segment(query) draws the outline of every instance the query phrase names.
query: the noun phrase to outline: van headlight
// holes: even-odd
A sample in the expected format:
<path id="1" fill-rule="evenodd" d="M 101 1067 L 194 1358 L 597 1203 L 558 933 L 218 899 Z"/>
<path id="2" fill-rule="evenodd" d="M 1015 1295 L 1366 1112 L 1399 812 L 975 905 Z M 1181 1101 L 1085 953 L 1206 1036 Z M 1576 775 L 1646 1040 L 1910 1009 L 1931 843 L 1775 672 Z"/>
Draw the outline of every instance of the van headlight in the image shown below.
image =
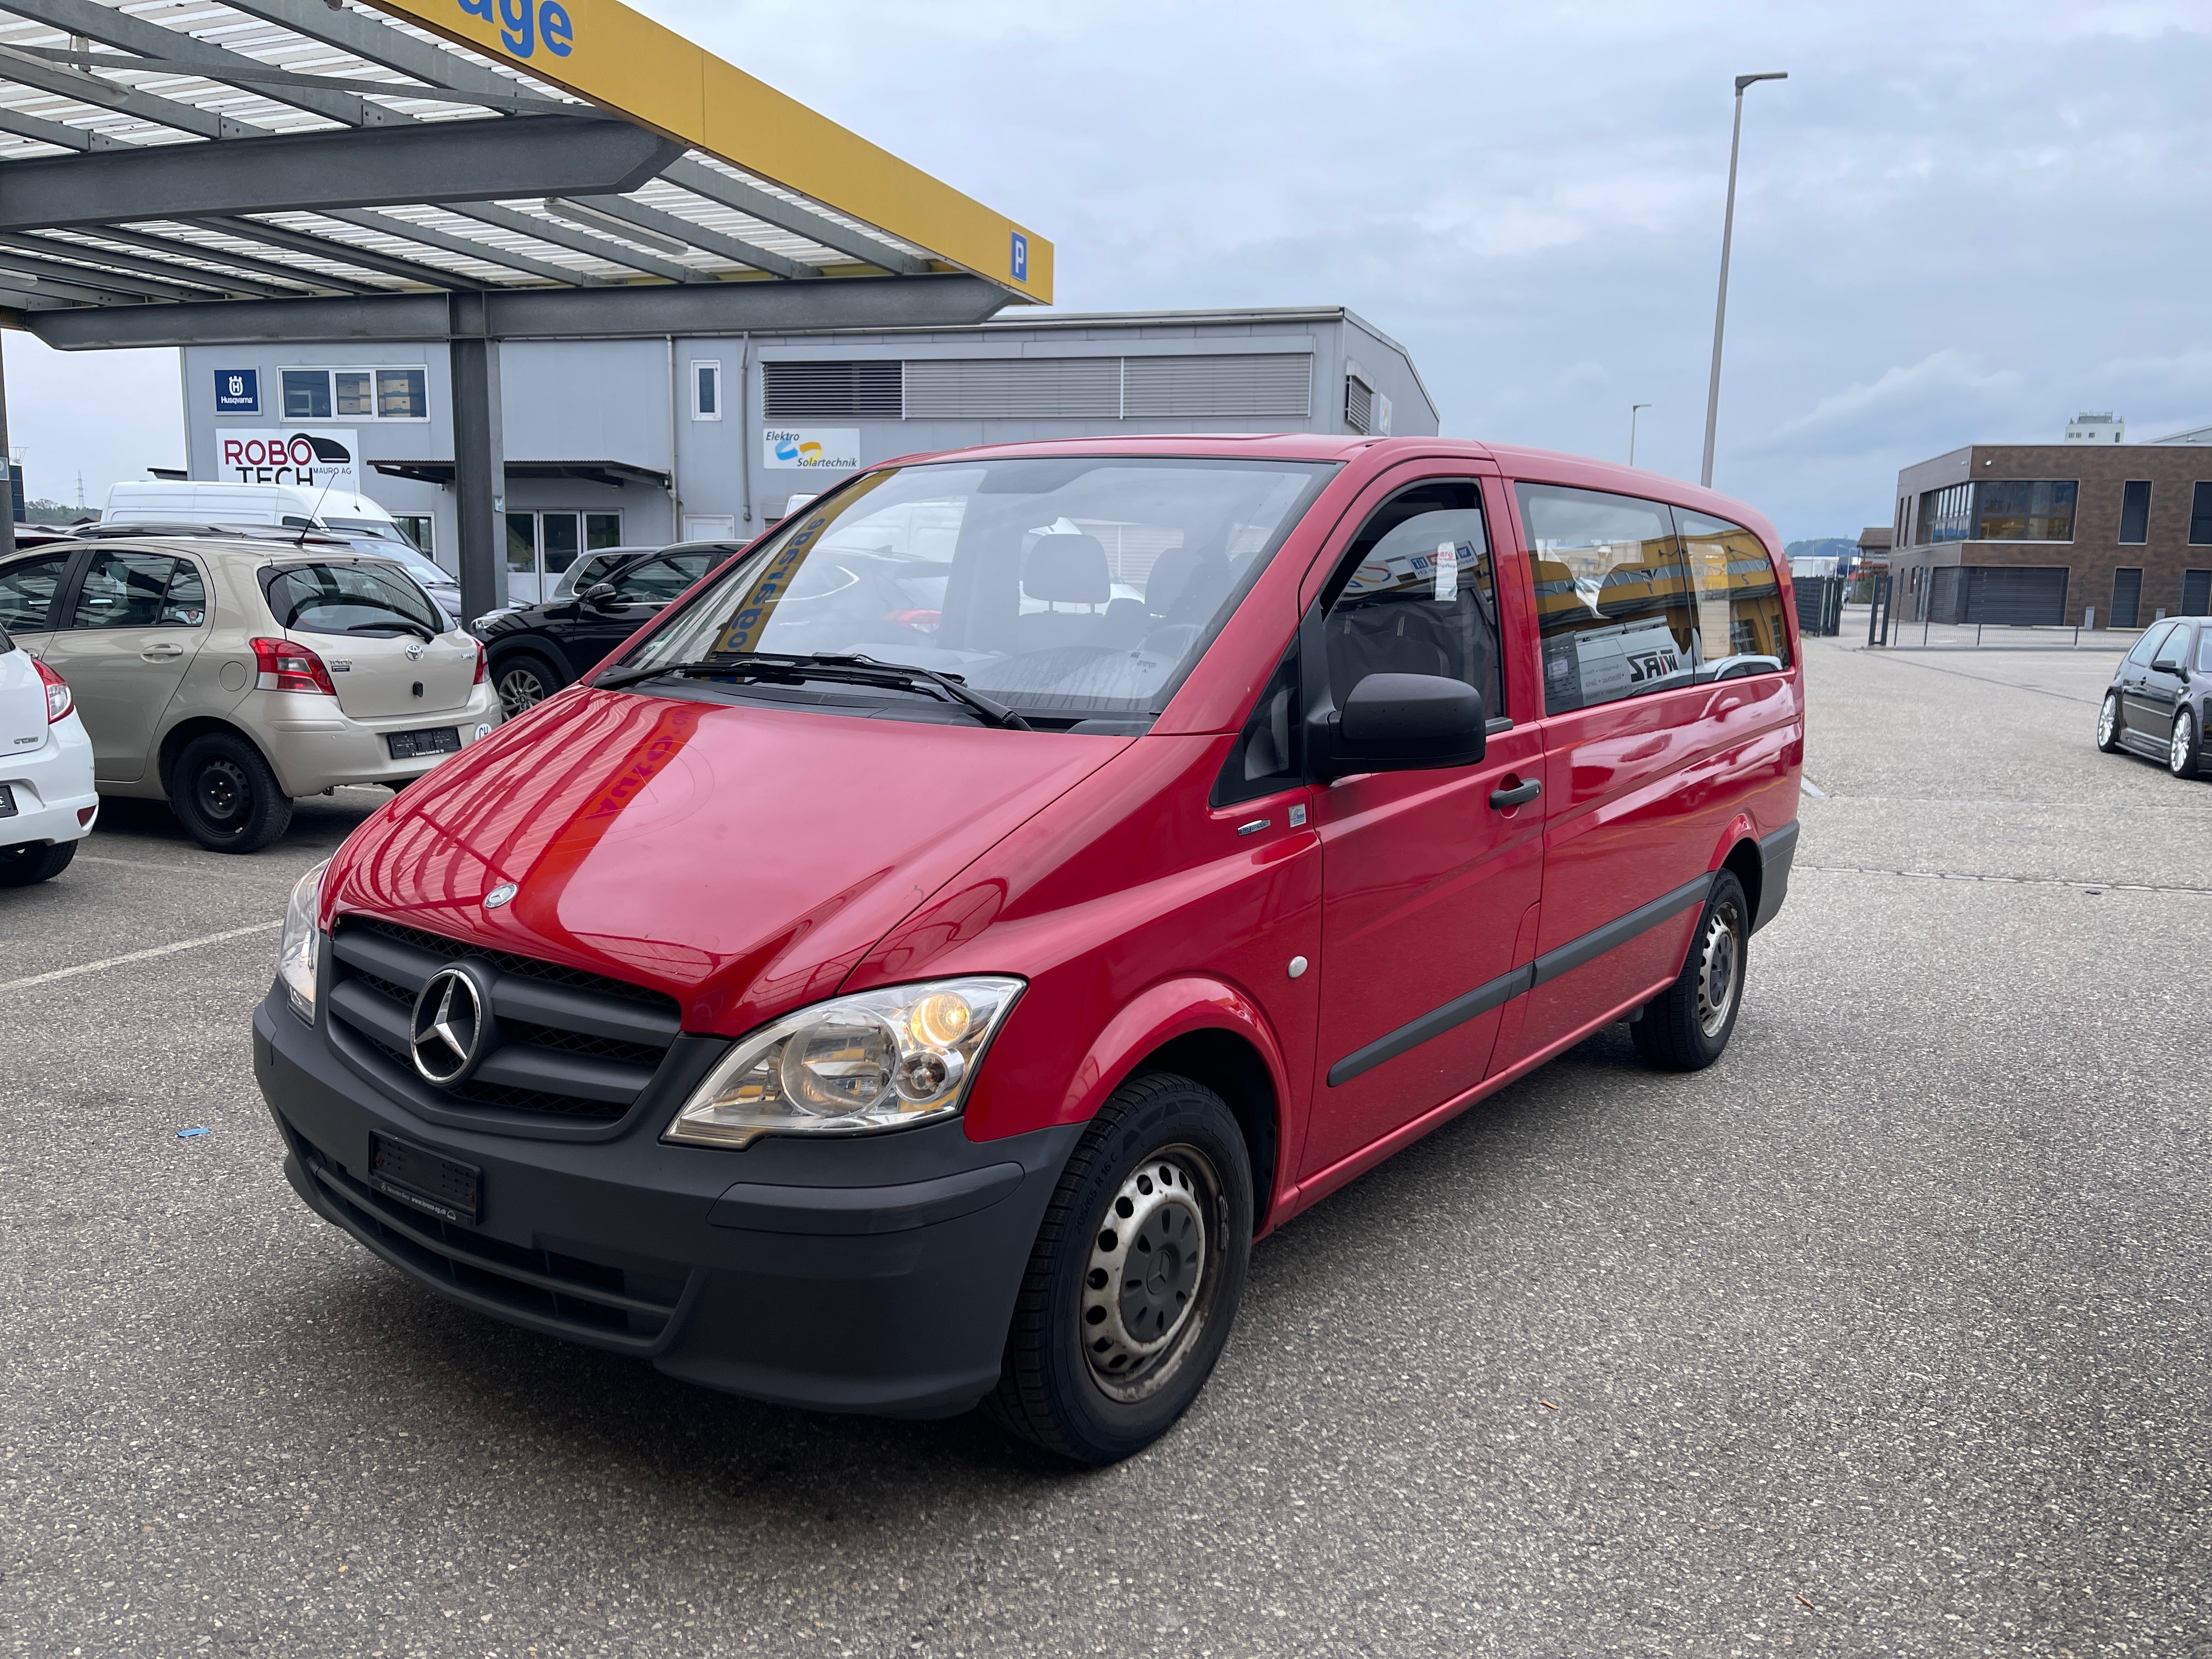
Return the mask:
<path id="1" fill-rule="evenodd" d="M 744 1038 L 703 1082 L 671 1123 L 663 1139 L 674 1143 L 742 1147 L 766 1133 L 855 1133 L 898 1127 L 942 1118 L 960 1111 L 987 1044 L 1024 985 L 1012 977 L 977 976 L 912 984 L 838 998 L 803 1009 Z"/>
<path id="2" fill-rule="evenodd" d="M 292 1011 L 312 1024 L 314 1020 L 319 942 L 316 921 L 321 882 L 331 860 L 325 860 L 302 875 L 293 887 L 285 911 L 277 961 L 277 974 L 285 987 Z"/>

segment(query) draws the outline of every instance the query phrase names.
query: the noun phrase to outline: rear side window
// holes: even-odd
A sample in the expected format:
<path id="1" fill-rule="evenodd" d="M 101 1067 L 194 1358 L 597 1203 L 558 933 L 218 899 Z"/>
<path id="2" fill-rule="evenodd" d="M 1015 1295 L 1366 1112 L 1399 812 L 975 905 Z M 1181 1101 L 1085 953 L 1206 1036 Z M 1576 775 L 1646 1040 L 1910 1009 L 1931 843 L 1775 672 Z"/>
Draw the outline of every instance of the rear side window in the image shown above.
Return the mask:
<path id="1" fill-rule="evenodd" d="M 83 575 L 70 626 L 75 629 L 169 626 L 197 627 L 205 620 L 205 592 L 198 569 L 188 561 L 167 555 L 120 550 L 104 550 L 94 556 Z"/>
<path id="2" fill-rule="evenodd" d="M 1525 483 L 1516 486 L 1529 548 L 1541 641 L 1547 714 L 1555 714 L 1690 684 L 1696 662 L 1697 620 L 1687 568 L 1682 562 L 1668 507 L 1657 502 L 1607 493 Z"/>
<path id="3" fill-rule="evenodd" d="M 428 598 L 403 575 L 362 566 L 319 563 L 285 568 L 265 579 L 270 611 L 277 624 L 288 631 L 325 634 L 386 634 L 428 629 L 434 635 L 444 631 L 442 618 L 434 613 Z"/>
<path id="4" fill-rule="evenodd" d="M 52 625 L 52 608 L 71 554 L 64 552 L 17 562 L 0 571 L 0 629 L 27 632 L 46 632 Z"/>
<path id="5" fill-rule="evenodd" d="M 1506 714 L 1501 676 L 1498 609 L 1480 486 L 1472 481 L 1437 481 L 1404 489 L 1376 509 L 1359 531 L 1323 596 L 1323 630 L 1333 698 L 1340 706 L 1361 679 L 1377 672 L 1419 673 L 1462 680 L 1480 690 L 1492 718 Z"/>
<path id="6" fill-rule="evenodd" d="M 1674 517 L 1694 599 L 1697 625 L 1695 646 L 1697 678 L 1728 678 L 1744 672 L 1775 672 L 1788 667 L 1790 659 L 1779 578 L 1764 544 L 1754 532 L 1734 523 L 1676 508 Z"/>

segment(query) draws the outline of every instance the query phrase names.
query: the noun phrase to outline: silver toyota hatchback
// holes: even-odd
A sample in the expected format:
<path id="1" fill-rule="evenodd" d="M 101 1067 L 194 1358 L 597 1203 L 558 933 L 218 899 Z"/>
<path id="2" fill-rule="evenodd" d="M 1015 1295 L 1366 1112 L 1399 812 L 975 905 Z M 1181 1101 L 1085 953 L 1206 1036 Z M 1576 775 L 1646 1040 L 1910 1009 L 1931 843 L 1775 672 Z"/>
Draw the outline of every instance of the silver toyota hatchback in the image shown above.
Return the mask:
<path id="1" fill-rule="evenodd" d="M 227 532 L 184 535 L 132 534 L 49 545 L 0 563 L 0 627 L 69 683 L 94 748 L 96 785 L 100 794 L 166 799 L 191 836 L 212 850 L 244 853 L 267 847 L 289 826 L 294 798 L 354 783 L 401 787 L 493 729 L 502 719 L 480 643 L 454 626 L 398 562 L 298 532 Z"/>

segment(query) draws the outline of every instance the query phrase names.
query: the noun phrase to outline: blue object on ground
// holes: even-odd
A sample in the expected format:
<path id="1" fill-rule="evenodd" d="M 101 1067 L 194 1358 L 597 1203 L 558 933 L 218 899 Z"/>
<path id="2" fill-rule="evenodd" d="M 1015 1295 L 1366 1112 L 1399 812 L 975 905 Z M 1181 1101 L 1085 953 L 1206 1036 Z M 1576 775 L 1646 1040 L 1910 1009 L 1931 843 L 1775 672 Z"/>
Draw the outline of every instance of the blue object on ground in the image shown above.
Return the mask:
<path id="1" fill-rule="evenodd" d="M 179 1139 L 188 1139 L 208 1135 L 211 1131 L 204 1127 L 190 1127 L 176 1132 Z"/>

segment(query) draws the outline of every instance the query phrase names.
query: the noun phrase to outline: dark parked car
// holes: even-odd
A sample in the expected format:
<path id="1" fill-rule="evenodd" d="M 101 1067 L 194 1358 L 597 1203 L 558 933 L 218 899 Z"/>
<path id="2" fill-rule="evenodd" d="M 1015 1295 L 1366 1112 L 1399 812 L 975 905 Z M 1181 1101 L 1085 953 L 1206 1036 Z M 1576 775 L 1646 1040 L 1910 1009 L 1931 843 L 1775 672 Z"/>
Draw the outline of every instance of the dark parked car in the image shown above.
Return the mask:
<path id="1" fill-rule="evenodd" d="M 510 719 L 573 683 L 707 572 L 746 544 L 734 540 L 677 544 L 631 559 L 579 594 L 480 617 L 471 627 L 486 646 L 493 681 Z"/>
<path id="2" fill-rule="evenodd" d="M 2096 732 L 2098 747 L 2108 753 L 2124 749 L 2164 763 L 2177 778 L 2200 777 L 2205 763 L 2208 689 L 2212 687 L 2212 619 L 2199 617 L 2159 622 L 2148 629 L 2118 668 L 2100 708 Z"/>

